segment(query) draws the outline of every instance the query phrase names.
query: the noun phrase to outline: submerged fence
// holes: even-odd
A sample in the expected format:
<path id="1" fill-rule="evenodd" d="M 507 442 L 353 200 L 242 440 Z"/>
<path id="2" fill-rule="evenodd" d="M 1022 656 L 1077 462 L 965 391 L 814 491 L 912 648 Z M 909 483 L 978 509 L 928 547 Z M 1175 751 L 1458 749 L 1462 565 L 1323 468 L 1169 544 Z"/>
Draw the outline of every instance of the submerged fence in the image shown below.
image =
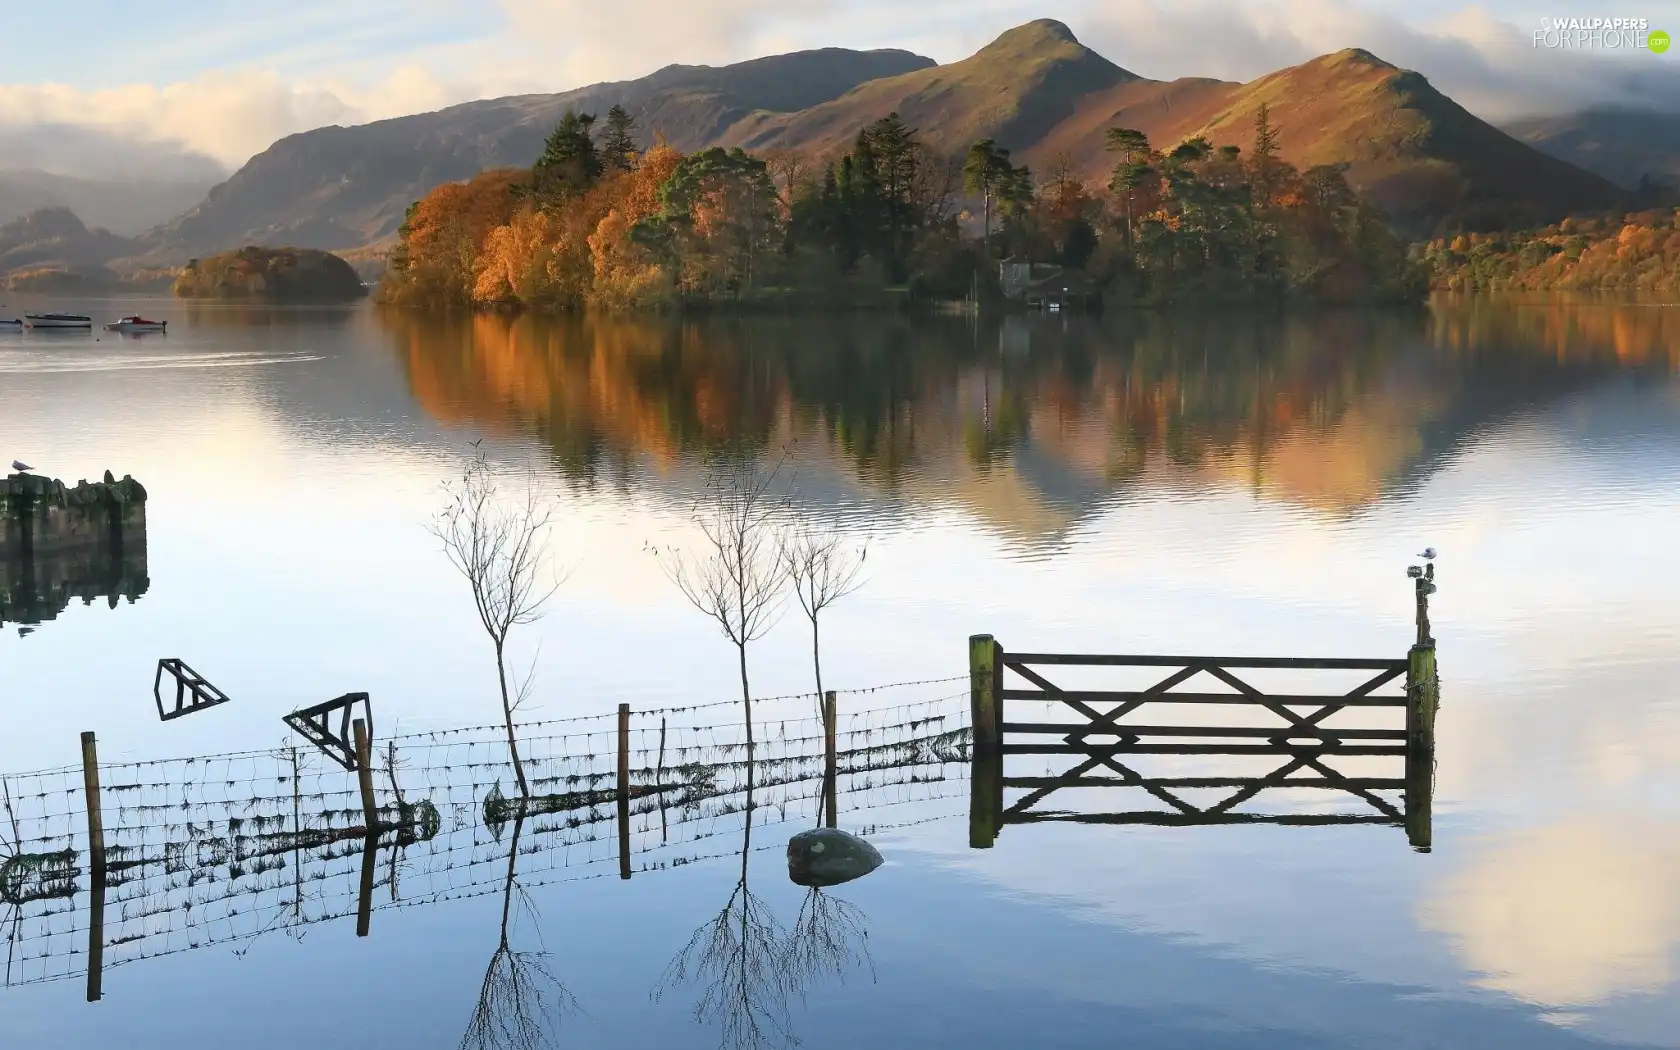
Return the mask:
<path id="1" fill-rule="evenodd" d="M 245 946 L 266 934 L 300 935 L 313 924 L 355 915 L 364 935 L 374 912 L 502 892 L 508 864 L 507 824 L 520 820 L 519 865 L 521 886 L 663 871 L 740 849 L 712 839 L 739 831 L 750 807 L 756 823 L 861 817 L 890 826 L 889 807 L 937 799 L 968 800 L 968 692 L 940 693 L 965 677 L 879 688 L 920 687 L 926 699 L 838 712 L 831 695 L 824 716 L 757 717 L 750 758 L 738 701 L 534 722 L 515 727 L 530 797 L 521 802 L 504 726 L 485 726 L 401 734 L 374 741 L 364 770 L 348 771 L 306 742 L 271 750 L 148 762 L 106 763 L 0 777 L 0 918 L 5 986 L 87 976 L 89 999 L 99 998 L 103 971 L 126 963 L 214 945 Z"/>

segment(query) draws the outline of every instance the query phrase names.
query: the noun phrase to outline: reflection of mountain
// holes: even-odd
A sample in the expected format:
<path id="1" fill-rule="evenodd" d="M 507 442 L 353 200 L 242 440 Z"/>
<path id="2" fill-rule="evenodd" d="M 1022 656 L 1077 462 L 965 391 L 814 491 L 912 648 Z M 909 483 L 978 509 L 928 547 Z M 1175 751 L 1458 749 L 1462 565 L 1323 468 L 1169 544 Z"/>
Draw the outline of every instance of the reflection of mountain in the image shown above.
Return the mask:
<path id="1" fill-rule="evenodd" d="M 766 453 L 796 445 L 804 474 L 835 474 L 880 498 L 958 501 L 1006 531 L 1039 540 L 1054 538 L 1107 501 L 1144 487 L 1239 487 L 1335 513 L 1353 512 L 1425 475 L 1482 428 L 1618 368 L 1669 362 L 1679 317 L 1655 309 L 1554 306 L 1528 311 L 1448 303 L 1436 315 L 1353 313 L 1302 318 L 1206 317 L 1041 320 L 1009 318 L 1003 326 L 942 318 L 856 317 L 724 319 L 675 322 L 480 317 L 463 323 L 386 314 L 418 401 L 441 421 L 536 433 L 573 477 L 622 476 L 641 463 L 679 483 L 703 449 L 737 443 Z"/>

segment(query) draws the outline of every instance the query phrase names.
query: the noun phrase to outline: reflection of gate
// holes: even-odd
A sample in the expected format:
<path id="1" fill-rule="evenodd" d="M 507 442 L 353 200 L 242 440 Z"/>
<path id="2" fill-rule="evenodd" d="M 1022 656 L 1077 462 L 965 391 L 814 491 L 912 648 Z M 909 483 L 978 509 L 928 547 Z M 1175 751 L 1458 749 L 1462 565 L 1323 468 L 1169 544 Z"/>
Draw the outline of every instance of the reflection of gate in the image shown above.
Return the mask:
<path id="1" fill-rule="evenodd" d="M 1298 825 L 1365 823 L 1404 825 L 1414 848 L 1429 849 L 1434 715 L 1438 697 L 1433 641 L 1415 646 L 1406 659 L 1342 659 L 1083 655 L 1006 653 L 990 635 L 970 638 L 975 745 L 970 845 L 989 848 L 1003 825 L 1055 821 L 1090 823 L 1180 825 L 1255 823 Z M 1075 788 L 1139 788 L 1161 804 L 1161 808 L 1115 813 L 1047 809 L 1051 795 Z M 1362 801 L 1361 812 L 1256 812 L 1240 808 L 1266 791 L 1302 789 L 1344 793 Z M 1074 689 L 1051 680 L 1067 668 L 1144 668 L 1167 673 L 1145 689 Z M 1359 683 L 1337 692 L 1275 692 L 1253 685 L 1254 671 L 1358 672 Z M 1222 769 L 1142 771 L 1145 762 L 1226 761 L 1239 756 L 1273 766 L 1266 773 L 1236 776 Z M 1067 756 L 1072 765 L 1044 776 L 1006 775 L 1006 756 Z M 1150 718 L 1153 712 L 1178 705 L 1236 718 L 1208 718 L 1197 724 L 1172 724 Z M 1380 775 L 1352 775 L 1336 767 L 1344 757 L 1384 766 L 1403 760 L 1404 770 L 1388 768 Z M 1405 727 L 1365 725 L 1384 709 L 1404 709 Z M 1186 792 L 1220 791 L 1212 801 L 1195 801 Z M 1027 789 L 1005 806 L 1004 789 Z M 1034 706 L 1048 718 L 1017 718 Z M 1242 714 L 1259 715 L 1260 724 L 1240 724 Z M 1145 756 L 1193 756 L 1172 760 Z"/>

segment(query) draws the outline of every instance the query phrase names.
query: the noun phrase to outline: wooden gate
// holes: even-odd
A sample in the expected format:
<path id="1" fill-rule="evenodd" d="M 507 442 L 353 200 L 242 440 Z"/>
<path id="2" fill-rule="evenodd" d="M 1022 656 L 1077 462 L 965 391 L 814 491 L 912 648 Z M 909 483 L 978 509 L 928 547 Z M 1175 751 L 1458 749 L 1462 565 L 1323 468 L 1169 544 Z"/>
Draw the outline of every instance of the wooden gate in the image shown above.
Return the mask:
<path id="1" fill-rule="evenodd" d="M 988 634 L 970 638 L 974 755 L 971 846 L 989 848 L 1004 825 L 1048 821 L 1115 824 L 1189 825 L 1252 823 L 1291 825 L 1374 823 L 1406 826 L 1411 845 L 1424 852 L 1430 848 L 1434 716 L 1438 698 L 1433 639 L 1424 638 L 1404 659 L 1377 659 L 1008 653 Z M 1144 774 L 1133 756 L 1272 756 L 1279 760 L 1268 773 L 1244 776 Z M 1164 808 L 1102 814 L 1048 809 L 1044 804 L 1059 790 L 1090 787 L 1141 788 Z M 1270 789 L 1316 789 L 1349 794 L 1364 803 L 1361 812 L 1257 812 L 1238 808 Z M 1358 685 L 1333 692 L 1267 692 L 1251 683 L 1255 669 L 1359 672 Z M 1067 689 L 1052 679 L 1058 668 L 1155 668 L 1165 675 L 1146 688 L 1130 690 Z M 1149 720 L 1164 705 L 1214 705 L 1216 711 L 1265 712 L 1264 724 L 1173 724 Z M 1008 756 L 1072 756 L 1071 767 L 1048 776 L 1008 775 L 1004 767 Z M 1344 725 L 1338 714 L 1375 712 L 1404 708 L 1405 728 Z M 1331 763 L 1345 756 L 1390 760 L 1397 767 L 1387 775 L 1347 775 Z M 1201 674 L 1224 687 L 1223 691 L 1179 690 Z M 1225 789 L 1216 801 L 1197 803 L 1184 796 L 1188 790 Z M 1017 719 L 1024 708 L 1050 709 L 1051 720 Z M 1026 789 L 1006 806 L 1004 790 Z"/>

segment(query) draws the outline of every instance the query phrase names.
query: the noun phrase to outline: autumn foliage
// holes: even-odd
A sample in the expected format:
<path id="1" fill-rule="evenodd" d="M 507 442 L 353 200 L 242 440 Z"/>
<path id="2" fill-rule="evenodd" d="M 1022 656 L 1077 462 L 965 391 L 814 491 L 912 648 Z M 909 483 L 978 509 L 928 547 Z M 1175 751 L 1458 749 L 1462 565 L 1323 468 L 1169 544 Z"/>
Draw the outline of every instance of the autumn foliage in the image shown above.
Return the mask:
<path id="1" fill-rule="evenodd" d="M 1425 248 L 1425 258 L 1432 268 L 1434 286 L 1444 290 L 1550 290 L 1680 292 L 1680 210 L 1665 209 L 1569 220 L 1539 229 L 1511 233 L 1462 235 L 1430 241 Z"/>

